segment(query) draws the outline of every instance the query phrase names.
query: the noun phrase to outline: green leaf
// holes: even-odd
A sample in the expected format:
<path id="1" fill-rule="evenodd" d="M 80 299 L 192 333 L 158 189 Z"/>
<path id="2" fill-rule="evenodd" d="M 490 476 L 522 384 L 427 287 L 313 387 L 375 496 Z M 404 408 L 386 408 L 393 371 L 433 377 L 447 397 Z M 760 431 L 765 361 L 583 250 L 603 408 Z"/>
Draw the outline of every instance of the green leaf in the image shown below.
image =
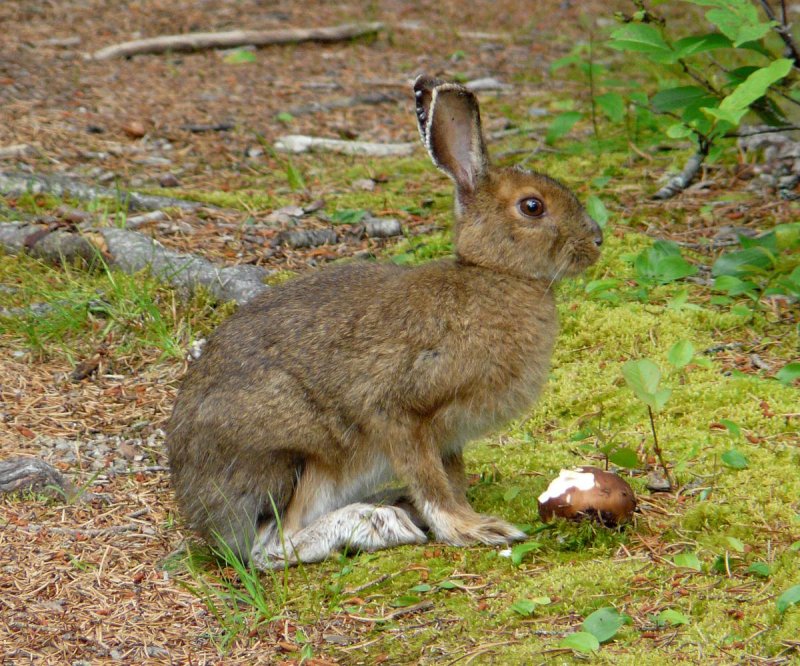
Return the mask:
<path id="1" fill-rule="evenodd" d="M 722 33 L 731 39 L 734 46 L 739 46 L 744 43 L 760 39 L 766 34 L 775 23 L 773 22 L 761 23 L 757 8 L 748 0 L 686 0 L 692 4 L 711 7 L 715 8 L 706 13 L 706 18 L 718 27 Z"/>
<path id="2" fill-rule="evenodd" d="M 736 449 L 732 448 L 722 454 L 721 459 L 724 465 L 736 470 L 747 469 L 749 462 L 745 455 Z"/>
<path id="3" fill-rule="evenodd" d="M 552 144 L 558 139 L 567 134 L 572 128 L 582 117 L 581 112 L 571 111 L 567 111 L 555 117 L 547 131 L 545 139 L 547 144 Z"/>
<path id="4" fill-rule="evenodd" d="M 732 47 L 732 43 L 729 38 L 719 33 L 709 33 L 704 35 L 691 36 L 677 40 L 673 45 L 677 58 L 684 58 L 699 53 L 724 48 L 728 48 Z"/>
<path id="5" fill-rule="evenodd" d="M 504 493 L 503 498 L 505 502 L 509 502 L 516 498 L 519 494 L 521 490 L 518 486 L 513 486 Z"/>
<path id="6" fill-rule="evenodd" d="M 767 563 L 763 562 L 754 562 L 748 567 L 747 572 L 765 578 L 771 576 L 771 568 Z"/>
<path id="7" fill-rule="evenodd" d="M 775 376 L 782 384 L 789 386 L 795 383 L 800 377 L 800 362 L 790 362 L 777 372 Z"/>
<path id="8" fill-rule="evenodd" d="M 391 606 L 399 608 L 410 606 L 420 602 L 420 598 L 414 595 L 402 595 L 390 603 Z"/>
<path id="9" fill-rule="evenodd" d="M 532 599 L 523 599 L 519 600 L 510 606 L 511 610 L 523 616 L 529 616 L 533 614 L 537 606 L 546 605 L 551 603 L 551 599 L 548 597 L 537 597 Z"/>
<path id="10" fill-rule="evenodd" d="M 694 133 L 690 127 L 684 123 L 676 123 L 669 126 L 666 131 L 666 134 L 669 138 L 678 139 L 686 138 L 692 136 Z"/>
<path id="11" fill-rule="evenodd" d="M 686 107 L 689 105 L 709 97 L 709 93 L 702 88 L 695 86 L 681 86 L 664 90 L 657 93 L 652 97 L 651 104 L 655 110 L 661 112 L 672 111 Z"/>
<path id="12" fill-rule="evenodd" d="M 777 599 L 776 604 L 779 613 L 784 613 L 787 609 L 793 605 L 800 603 L 800 584 L 791 587 L 781 594 L 781 596 Z"/>
<path id="13" fill-rule="evenodd" d="M 683 614 L 678 611 L 670 609 L 666 609 L 657 616 L 657 623 L 661 626 L 669 625 L 674 626 L 689 624 L 690 620 Z"/>
<path id="14" fill-rule="evenodd" d="M 740 84 L 736 87 L 732 93 L 722 100 L 719 109 L 723 111 L 736 111 L 749 108 L 752 103 L 763 96 L 772 84 L 784 78 L 791 70 L 794 62 L 790 59 L 783 58 L 772 62 L 767 67 L 761 68 L 752 73 Z"/>
<path id="15" fill-rule="evenodd" d="M 411 592 L 420 593 L 430 592 L 433 588 L 430 584 L 422 583 L 424 584 L 419 584 L 409 589 Z"/>
<path id="16" fill-rule="evenodd" d="M 623 366 L 622 373 L 628 385 L 634 392 L 638 399 L 648 405 L 655 411 L 660 411 L 666 403 L 671 394 L 671 389 L 658 389 L 661 376 L 661 372 L 657 365 L 649 359 L 641 359 L 627 361 Z"/>
<path id="17" fill-rule="evenodd" d="M 756 288 L 755 284 L 751 282 L 742 280 L 732 275 L 721 275 L 716 277 L 713 286 L 714 290 L 726 292 L 728 296 L 734 297 L 745 294 L 752 294 Z"/>
<path id="18" fill-rule="evenodd" d="M 742 250 L 723 254 L 716 261 L 712 267 L 712 276 L 716 277 L 724 275 L 739 277 L 768 270 L 774 265 L 774 255 L 765 248 L 761 247 L 752 247 Z"/>
<path id="19" fill-rule="evenodd" d="M 745 549 L 745 545 L 740 539 L 731 536 L 727 536 L 726 539 L 732 550 L 739 553 L 743 553 Z"/>
<path id="20" fill-rule="evenodd" d="M 437 587 L 444 590 L 450 590 L 457 589 L 460 587 L 456 583 L 450 580 L 444 580 L 437 584 Z"/>
<path id="21" fill-rule="evenodd" d="M 600 643 L 604 643 L 614 637 L 622 626 L 624 621 L 617 610 L 611 607 L 606 607 L 596 610 L 588 616 L 582 624 L 583 630 L 593 635 Z"/>
<path id="22" fill-rule="evenodd" d="M 290 113 L 286 112 L 281 112 L 276 115 L 276 120 L 282 123 L 288 124 L 294 120 L 294 116 Z"/>
<path id="23" fill-rule="evenodd" d="M 649 24 L 637 23 L 630 23 L 614 31 L 611 35 L 612 39 L 606 44 L 615 50 L 641 52 L 657 62 L 674 62 L 675 54 L 671 47 L 665 42 L 658 29 Z"/>
<path id="24" fill-rule="evenodd" d="M 301 173 L 290 160 L 287 163 L 286 174 L 289 187 L 293 190 L 306 190 L 306 185 Z"/>
<path id="25" fill-rule="evenodd" d="M 600 198 L 596 195 L 592 195 L 587 198 L 586 207 L 587 211 L 590 217 L 596 221 L 601 228 L 605 228 L 608 218 L 608 211 Z"/>
<path id="26" fill-rule="evenodd" d="M 565 637 L 559 642 L 559 647 L 568 648 L 584 654 L 590 654 L 600 649 L 600 644 L 597 638 L 592 633 L 582 631 L 576 632 Z"/>
<path id="27" fill-rule="evenodd" d="M 614 450 L 608 457 L 609 461 L 617 466 L 629 469 L 634 469 L 638 467 L 640 463 L 637 453 L 633 450 L 627 447 L 623 447 Z"/>
<path id="28" fill-rule="evenodd" d="M 512 547 L 511 552 L 511 561 L 515 566 L 519 566 L 527 553 L 540 549 L 541 545 L 540 543 L 531 541 L 531 542 L 520 543 Z"/>
<path id="29" fill-rule="evenodd" d="M 625 104 L 622 97 L 619 93 L 611 92 L 596 96 L 594 101 L 610 120 L 614 122 L 620 122 L 625 116 Z"/>
<path id="30" fill-rule="evenodd" d="M 697 273 L 698 269 L 689 263 L 681 256 L 679 247 L 671 241 L 656 241 L 651 247 L 644 250 L 635 257 L 634 268 L 640 281 L 666 284 Z"/>
<path id="31" fill-rule="evenodd" d="M 341 209 L 334 212 L 330 217 L 333 224 L 358 224 L 367 215 L 367 211 L 358 209 Z"/>
<path id="32" fill-rule="evenodd" d="M 676 566 L 692 569 L 699 572 L 702 572 L 702 565 L 699 559 L 695 553 L 681 553 L 673 557 L 673 561 Z"/>
<path id="33" fill-rule="evenodd" d="M 680 369 L 686 366 L 692 359 L 694 355 L 694 346 L 689 340 L 680 340 L 672 346 L 668 353 L 668 360 L 671 365 L 677 369 Z"/>
<path id="34" fill-rule="evenodd" d="M 591 295 L 600 294 L 609 290 L 617 288 L 621 283 L 620 279 L 612 278 L 605 278 L 607 279 L 593 280 L 587 283 L 584 289 L 586 293 Z"/>
<path id="35" fill-rule="evenodd" d="M 227 64 L 244 64 L 256 62 L 256 54 L 249 50 L 245 49 L 237 49 L 232 51 L 225 56 L 223 61 Z"/>
<path id="36" fill-rule="evenodd" d="M 740 426 L 734 422 L 728 419 L 721 419 L 720 422 L 728 431 L 731 436 L 736 438 L 740 438 L 742 434 Z"/>
<path id="37" fill-rule="evenodd" d="M 668 256 L 659 260 L 656 266 L 655 275 L 655 279 L 659 282 L 664 284 L 688 277 L 697 273 L 698 269 L 683 258 L 679 256 Z"/>

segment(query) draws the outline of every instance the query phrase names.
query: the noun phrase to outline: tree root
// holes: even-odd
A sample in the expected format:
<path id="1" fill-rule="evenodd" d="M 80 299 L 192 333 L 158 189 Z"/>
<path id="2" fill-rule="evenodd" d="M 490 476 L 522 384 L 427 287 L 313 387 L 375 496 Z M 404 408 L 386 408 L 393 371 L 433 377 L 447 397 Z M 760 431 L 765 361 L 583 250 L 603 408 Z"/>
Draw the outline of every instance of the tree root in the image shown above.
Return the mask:
<path id="1" fill-rule="evenodd" d="M 220 268 L 200 257 L 168 250 L 155 240 L 137 232 L 114 228 L 96 228 L 76 233 L 46 226 L 3 222 L 0 226 L 0 248 L 14 254 L 26 252 L 49 262 L 59 264 L 78 262 L 90 267 L 102 261 L 129 274 L 147 269 L 156 277 L 182 292 L 190 293 L 201 287 L 206 289 L 220 301 L 234 300 L 241 305 L 268 287 L 262 282 L 268 273 L 265 269 L 250 265 L 242 265 Z"/>

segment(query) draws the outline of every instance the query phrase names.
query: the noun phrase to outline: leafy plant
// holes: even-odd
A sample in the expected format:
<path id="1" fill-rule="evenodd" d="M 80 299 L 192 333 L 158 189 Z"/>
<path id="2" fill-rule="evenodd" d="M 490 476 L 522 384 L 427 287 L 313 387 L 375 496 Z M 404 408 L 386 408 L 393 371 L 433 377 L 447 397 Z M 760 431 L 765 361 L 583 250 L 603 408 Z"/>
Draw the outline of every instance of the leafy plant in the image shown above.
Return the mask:
<path id="1" fill-rule="evenodd" d="M 667 625 L 676 626 L 684 624 L 689 624 L 689 619 L 683 614 L 678 611 L 671 609 L 664 609 L 656 618 L 656 623 L 660 626 L 665 626 Z"/>
<path id="2" fill-rule="evenodd" d="M 612 607 L 605 607 L 593 612 L 586 618 L 582 624 L 583 630 L 595 636 L 599 643 L 604 643 L 612 639 L 623 625 L 625 621 L 618 611 Z"/>
<path id="3" fill-rule="evenodd" d="M 741 311 L 748 314 L 760 307 L 763 299 L 779 297 L 792 301 L 800 300 L 800 267 L 793 257 L 800 247 L 800 223 L 778 225 L 768 232 L 754 238 L 739 236 L 740 248 L 723 254 L 713 263 L 712 272 L 714 279 L 713 290 L 721 295 L 712 296 L 712 303 L 718 305 L 734 304 L 734 308 L 740 305 L 735 299 L 746 298 L 750 307 Z"/>
<path id="4" fill-rule="evenodd" d="M 579 631 L 568 635 L 559 642 L 559 647 L 568 648 L 584 654 L 590 654 L 600 649 L 600 643 L 594 635 L 585 631 Z"/>
<path id="5" fill-rule="evenodd" d="M 517 601 L 510 606 L 510 609 L 519 614 L 525 617 L 532 615 L 535 611 L 537 607 L 550 604 L 552 600 L 548 597 L 544 596 L 530 599 L 521 599 Z"/>
<path id="6" fill-rule="evenodd" d="M 779 613 L 783 614 L 787 610 L 794 605 L 800 604 L 800 584 L 796 584 L 785 591 L 777 598 L 776 605 Z"/>
<path id="7" fill-rule="evenodd" d="M 654 450 L 664 471 L 668 483 L 672 487 L 672 482 L 669 470 L 659 443 L 655 424 L 654 413 L 662 410 L 671 395 L 671 389 L 660 387 L 661 371 L 653 361 L 646 359 L 632 360 L 625 363 L 622 369 L 623 377 L 638 399 L 647 406 L 653 439 Z"/>
<path id="8" fill-rule="evenodd" d="M 718 157 L 723 148 L 722 139 L 734 135 L 746 115 L 752 111 L 764 122 L 773 125 L 786 125 L 786 116 L 780 104 L 794 101 L 791 92 L 796 79 L 793 68 L 798 60 L 796 48 L 788 58 L 770 49 L 766 38 L 773 32 L 779 34 L 788 46 L 794 45 L 785 17 L 778 21 L 767 1 L 759 3 L 767 15 L 762 17 L 756 4 L 748 0 L 682 0 L 687 4 L 711 8 L 704 16 L 717 30 L 681 36 L 672 35 L 671 25 L 638 2 L 639 12 L 622 17 L 626 24 L 612 32 L 607 45 L 613 49 L 642 56 L 655 65 L 664 86 L 648 100 L 653 110 L 671 117 L 675 122 L 666 129 L 667 136 L 674 139 L 689 138 L 695 143 L 698 157 L 692 174 L 688 174 L 679 191 L 690 181 L 703 159 Z M 721 61 L 733 64 L 726 67 Z"/>
<path id="9" fill-rule="evenodd" d="M 673 559 L 674 564 L 679 567 L 688 568 L 700 572 L 702 571 L 702 564 L 698 557 L 695 553 L 687 552 L 689 553 L 681 553 L 674 556 Z"/>

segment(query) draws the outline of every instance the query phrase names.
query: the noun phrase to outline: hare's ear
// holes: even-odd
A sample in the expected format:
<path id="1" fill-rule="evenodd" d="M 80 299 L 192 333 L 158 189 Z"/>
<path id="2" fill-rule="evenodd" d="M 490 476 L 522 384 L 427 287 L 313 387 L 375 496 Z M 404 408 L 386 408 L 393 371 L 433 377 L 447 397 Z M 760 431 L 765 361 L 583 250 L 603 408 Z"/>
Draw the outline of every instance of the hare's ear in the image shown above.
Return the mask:
<path id="1" fill-rule="evenodd" d="M 461 85 L 447 83 L 422 75 L 415 82 L 414 87 L 419 128 L 422 140 L 434 163 L 454 180 L 460 193 L 472 193 L 488 167 L 488 157 L 482 133 L 478 101 L 472 93 Z"/>

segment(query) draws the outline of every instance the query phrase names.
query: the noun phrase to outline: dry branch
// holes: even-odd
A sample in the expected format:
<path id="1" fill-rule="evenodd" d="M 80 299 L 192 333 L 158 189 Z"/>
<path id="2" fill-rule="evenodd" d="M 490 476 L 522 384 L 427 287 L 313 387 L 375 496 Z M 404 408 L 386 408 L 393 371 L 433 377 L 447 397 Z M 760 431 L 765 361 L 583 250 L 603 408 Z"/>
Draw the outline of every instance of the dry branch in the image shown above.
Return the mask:
<path id="1" fill-rule="evenodd" d="M 696 153 L 691 156 L 680 173 L 669 180 L 667 184 L 657 191 L 651 198 L 658 200 L 663 200 L 671 198 L 684 191 L 692 182 L 697 176 L 708 153 L 708 148 L 703 149 L 702 146 Z"/>
<path id="2" fill-rule="evenodd" d="M 50 231 L 46 226 L 5 223 L 0 225 L 0 248 L 15 254 L 25 252 L 54 263 L 72 262 L 78 260 L 90 265 L 100 257 L 109 265 L 131 274 L 147 269 L 159 279 L 184 292 L 192 292 L 199 287 L 204 287 L 215 297 L 222 301 L 234 300 L 240 305 L 268 287 L 262 283 L 267 274 L 263 268 L 249 265 L 242 265 L 220 268 L 200 257 L 168 250 L 155 240 L 137 232 L 114 228 L 102 228 L 76 233 L 59 230 Z"/>
<path id="3" fill-rule="evenodd" d="M 53 492 L 60 495 L 70 495 L 75 491 L 72 486 L 57 469 L 39 458 L 20 456 L 16 456 L 0 461 L 0 495 L 9 493 L 34 491 L 43 492 Z"/>
<path id="4" fill-rule="evenodd" d="M 131 210 L 155 210 L 167 208 L 177 208 L 189 211 L 208 206 L 196 202 L 99 186 L 92 186 L 60 175 L 37 175 L 14 172 L 0 172 L 0 194 L 8 196 L 20 196 L 27 193 L 36 194 L 44 193 L 57 197 L 68 196 L 79 200 L 90 201 L 102 198 L 115 200 L 120 206 L 126 206 Z"/>
<path id="5" fill-rule="evenodd" d="M 374 22 L 361 24 L 344 24 L 339 26 L 305 29 L 294 28 L 268 31 L 235 30 L 226 32 L 167 35 L 151 38 L 131 41 L 106 47 L 94 53 L 92 58 L 96 60 L 105 60 L 117 57 L 129 57 L 142 54 L 158 54 L 167 52 L 192 51 L 221 48 L 230 48 L 248 45 L 262 46 L 290 44 L 310 41 L 321 42 L 344 41 L 377 33 L 383 29 L 383 24 Z"/>
<path id="6" fill-rule="evenodd" d="M 416 147 L 415 143 L 400 143 L 388 144 L 369 142 L 340 140 L 300 135 L 286 135 L 278 139 L 275 144 L 275 148 L 282 152 L 296 153 L 309 152 L 332 152 L 350 155 L 360 155 L 376 157 L 401 156 L 411 155 Z"/>

